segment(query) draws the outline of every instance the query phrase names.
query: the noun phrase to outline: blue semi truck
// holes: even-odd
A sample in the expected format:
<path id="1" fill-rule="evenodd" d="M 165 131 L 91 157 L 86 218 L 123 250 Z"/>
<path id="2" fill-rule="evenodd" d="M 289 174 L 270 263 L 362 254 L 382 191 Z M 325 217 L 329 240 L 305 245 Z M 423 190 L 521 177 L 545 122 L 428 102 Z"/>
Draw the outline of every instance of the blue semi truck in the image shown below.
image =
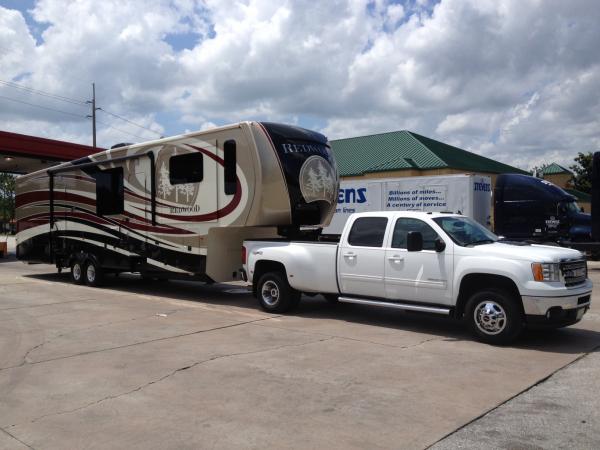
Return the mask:
<path id="1" fill-rule="evenodd" d="M 590 214 L 584 213 L 578 205 L 574 196 L 548 181 L 531 176 L 516 174 L 503 174 L 498 176 L 494 190 L 494 229 L 497 234 L 513 240 L 528 240 L 558 242 L 587 242 L 592 240 L 592 218 Z"/>

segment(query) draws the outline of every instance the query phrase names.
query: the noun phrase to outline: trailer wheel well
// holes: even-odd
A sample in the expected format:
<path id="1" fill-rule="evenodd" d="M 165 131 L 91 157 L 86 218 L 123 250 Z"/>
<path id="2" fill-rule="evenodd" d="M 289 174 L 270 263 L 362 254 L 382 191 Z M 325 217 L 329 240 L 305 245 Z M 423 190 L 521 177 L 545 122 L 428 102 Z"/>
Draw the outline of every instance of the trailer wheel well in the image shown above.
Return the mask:
<path id="1" fill-rule="evenodd" d="M 454 316 L 459 319 L 463 317 L 466 304 L 469 299 L 475 292 L 488 289 L 492 287 L 505 292 L 512 297 L 519 300 L 518 303 L 523 312 L 523 307 L 520 294 L 514 281 L 505 276 L 492 274 L 474 273 L 476 274 L 469 274 L 463 277 L 460 283 L 460 287 L 456 305 L 454 312 Z"/>
<path id="2" fill-rule="evenodd" d="M 282 263 L 274 261 L 268 260 L 261 260 L 255 263 L 253 278 L 252 279 L 252 287 L 253 295 L 256 296 L 256 285 L 258 281 L 265 273 L 272 272 L 280 272 L 284 274 L 285 279 L 287 279 L 287 275 L 285 267 Z"/>

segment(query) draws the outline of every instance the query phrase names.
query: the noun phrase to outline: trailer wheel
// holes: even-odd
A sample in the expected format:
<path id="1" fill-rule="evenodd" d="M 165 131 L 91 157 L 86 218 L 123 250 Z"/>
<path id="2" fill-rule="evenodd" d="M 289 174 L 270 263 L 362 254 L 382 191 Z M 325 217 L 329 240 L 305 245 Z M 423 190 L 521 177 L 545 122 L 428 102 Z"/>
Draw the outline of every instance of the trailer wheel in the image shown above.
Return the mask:
<path id="1" fill-rule="evenodd" d="M 505 345 L 514 341 L 520 334 L 524 326 L 524 319 L 523 314 L 515 298 L 503 291 L 490 289 L 476 293 L 468 300 L 466 308 L 466 317 L 469 327 L 478 340 L 489 344 L 498 345 Z"/>
<path id="2" fill-rule="evenodd" d="M 78 259 L 74 259 L 72 263 L 71 264 L 71 278 L 74 284 L 83 284 L 85 280 L 84 277 L 84 268 L 82 262 Z"/>
<path id="3" fill-rule="evenodd" d="M 284 274 L 280 272 L 270 272 L 263 275 L 259 280 L 257 287 L 257 295 L 261 308 L 267 312 L 282 313 L 289 311 L 298 305 L 300 298 L 300 293 L 291 287 L 287 281 Z"/>
<path id="4" fill-rule="evenodd" d="M 89 286 L 96 287 L 102 284 L 103 277 L 103 273 L 102 269 L 96 261 L 89 259 L 86 263 L 85 267 L 84 274 L 85 283 Z"/>

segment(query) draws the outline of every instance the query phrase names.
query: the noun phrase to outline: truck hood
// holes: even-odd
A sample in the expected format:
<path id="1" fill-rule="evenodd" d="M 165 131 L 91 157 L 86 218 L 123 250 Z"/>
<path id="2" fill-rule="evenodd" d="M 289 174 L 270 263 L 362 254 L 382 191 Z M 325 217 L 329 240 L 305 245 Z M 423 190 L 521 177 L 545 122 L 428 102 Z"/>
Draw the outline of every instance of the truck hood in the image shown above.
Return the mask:
<path id="1" fill-rule="evenodd" d="M 582 253 L 576 250 L 560 247 L 532 244 L 534 245 L 517 243 L 513 244 L 509 243 L 496 242 L 496 243 L 478 245 L 473 247 L 464 247 L 463 250 L 468 250 L 469 255 L 478 254 L 488 257 L 497 257 L 535 262 L 557 262 L 568 259 L 579 259 L 583 258 Z"/>
<path id="2" fill-rule="evenodd" d="M 574 224 L 581 225 L 587 225 L 591 227 L 591 214 L 587 213 L 583 213 L 579 212 L 581 213 L 574 214 L 570 217 L 572 217 L 572 221 Z"/>

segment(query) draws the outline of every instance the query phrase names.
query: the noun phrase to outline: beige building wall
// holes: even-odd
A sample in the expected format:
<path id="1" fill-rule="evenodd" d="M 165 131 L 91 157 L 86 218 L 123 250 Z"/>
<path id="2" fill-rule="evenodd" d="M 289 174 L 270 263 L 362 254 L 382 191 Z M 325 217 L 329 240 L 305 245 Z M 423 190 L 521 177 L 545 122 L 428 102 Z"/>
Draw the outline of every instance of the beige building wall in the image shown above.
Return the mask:
<path id="1" fill-rule="evenodd" d="M 568 173 L 561 173 L 559 174 L 555 174 L 545 175 L 543 178 L 562 188 L 569 188 L 572 179 L 572 175 Z"/>

